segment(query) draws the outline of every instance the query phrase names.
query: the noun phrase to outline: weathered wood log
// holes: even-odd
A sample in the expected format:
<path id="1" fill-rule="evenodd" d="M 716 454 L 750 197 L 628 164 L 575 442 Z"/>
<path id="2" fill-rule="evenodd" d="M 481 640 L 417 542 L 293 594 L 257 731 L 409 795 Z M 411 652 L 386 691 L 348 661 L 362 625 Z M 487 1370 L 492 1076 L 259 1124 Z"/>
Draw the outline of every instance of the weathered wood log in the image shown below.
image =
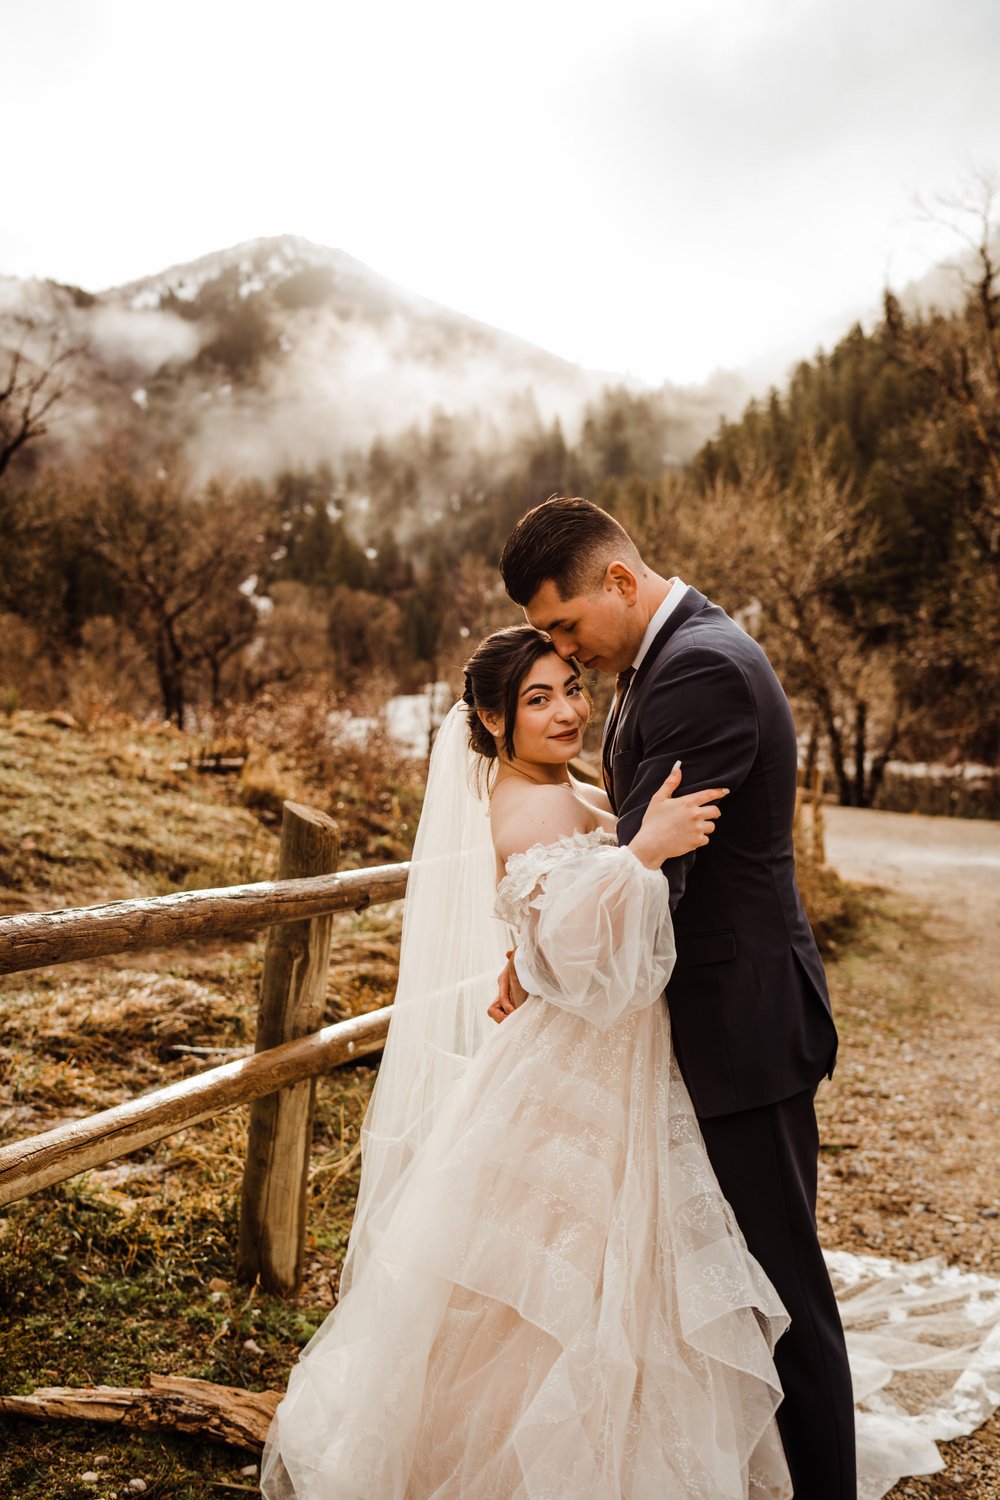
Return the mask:
<path id="1" fill-rule="evenodd" d="M 325 1027 L 314 1034 L 260 1054 L 216 1067 L 98 1114 L 76 1120 L 0 1148 L 0 1208 L 38 1190 L 117 1159 L 173 1133 L 296 1082 L 320 1075 L 338 1066 L 382 1049 L 393 1011 L 388 1007 Z"/>
<path id="2" fill-rule="evenodd" d="M 237 774 L 241 772 L 246 763 L 246 756 L 211 756 L 197 760 L 193 764 L 193 768 L 197 773 L 226 775 Z"/>
<path id="3" fill-rule="evenodd" d="M 211 889 L 48 912 L 27 912 L 0 918 L 0 974 L 204 938 L 242 933 L 338 911 L 359 910 L 404 895 L 409 865 L 397 864 L 304 879 L 291 879 Z"/>
<path id="4" fill-rule="evenodd" d="M 251 1109 L 241 1200 L 237 1261 L 237 1277 L 248 1284 L 258 1280 L 267 1291 L 285 1293 L 298 1287 L 304 1254 L 307 1183 L 315 1084 L 310 1080 L 256 1100 Z M 270 929 L 260 989 L 255 1048 L 258 1054 L 313 1030 L 321 1019 L 326 992 L 332 917 L 327 915 Z M 335 822 L 324 814 L 288 801 L 284 802 L 278 877 L 286 879 L 323 875 L 333 870 L 339 858 L 339 833 Z"/>
<path id="5" fill-rule="evenodd" d="M 107 1423 L 144 1430 L 170 1430 L 197 1435 L 214 1442 L 260 1451 L 281 1395 L 275 1391 L 254 1392 L 184 1377 L 150 1374 L 142 1387 L 124 1388 L 101 1386 L 77 1388 L 62 1387 L 38 1388 L 29 1396 L 0 1396 L 0 1414 L 43 1420 L 65 1419 Z"/>

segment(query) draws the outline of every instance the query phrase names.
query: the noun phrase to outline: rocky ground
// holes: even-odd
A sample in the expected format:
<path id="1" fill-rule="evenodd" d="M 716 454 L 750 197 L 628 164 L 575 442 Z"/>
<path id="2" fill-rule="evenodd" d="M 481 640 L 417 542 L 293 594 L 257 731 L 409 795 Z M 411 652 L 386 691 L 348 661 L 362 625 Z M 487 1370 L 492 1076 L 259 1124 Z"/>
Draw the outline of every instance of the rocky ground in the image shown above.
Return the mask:
<path id="1" fill-rule="evenodd" d="M 844 1042 L 834 1081 L 819 1094 L 823 1136 L 819 1214 L 824 1242 L 832 1247 L 917 1259 L 930 1256 L 1000 1276 L 1000 1012 L 1000 824 L 836 808 L 827 810 L 827 859 L 845 878 L 881 886 L 880 917 L 840 953 L 830 973 Z M 944 1446 L 945 1469 L 939 1475 L 903 1480 L 893 1492 L 893 1500 L 934 1500 L 1000 1497 L 1000 1418 L 995 1417 L 973 1436 Z M 873 943 L 899 959 L 872 967 L 869 954 Z"/>

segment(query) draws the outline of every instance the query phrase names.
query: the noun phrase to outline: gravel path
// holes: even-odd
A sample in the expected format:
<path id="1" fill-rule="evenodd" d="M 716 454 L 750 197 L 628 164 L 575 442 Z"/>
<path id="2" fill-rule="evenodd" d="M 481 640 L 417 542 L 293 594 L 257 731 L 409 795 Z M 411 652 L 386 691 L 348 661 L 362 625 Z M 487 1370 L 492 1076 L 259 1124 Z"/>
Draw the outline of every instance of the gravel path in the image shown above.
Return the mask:
<path id="1" fill-rule="evenodd" d="M 842 1034 L 841 1060 L 833 1082 L 818 1099 L 823 1137 L 819 1217 L 823 1241 L 834 1247 L 918 1259 L 931 1255 L 1000 1276 L 1000 835 L 998 823 L 832 808 L 826 810 L 828 860 L 844 877 L 889 891 L 877 933 L 846 945 L 829 973 Z M 1000 1419 L 996 1416 L 972 1437 L 946 1445 L 946 1470 L 938 1476 L 905 1480 L 893 1491 L 894 1500 L 1000 1499 Z"/>
<path id="2" fill-rule="evenodd" d="M 879 884 L 945 908 L 949 917 L 960 921 L 971 919 L 976 925 L 978 942 L 1000 954 L 1000 823 L 835 807 L 825 808 L 827 859 L 845 878 Z"/>

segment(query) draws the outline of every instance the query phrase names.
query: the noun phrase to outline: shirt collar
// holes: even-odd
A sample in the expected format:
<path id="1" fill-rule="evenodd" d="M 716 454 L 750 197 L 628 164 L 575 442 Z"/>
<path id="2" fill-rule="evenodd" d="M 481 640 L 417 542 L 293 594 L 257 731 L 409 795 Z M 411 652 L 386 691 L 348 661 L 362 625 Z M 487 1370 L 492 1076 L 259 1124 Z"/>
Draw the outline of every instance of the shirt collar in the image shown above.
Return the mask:
<path id="1" fill-rule="evenodd" d="M 676 608 L 687 591 L 688 585 L 679 578 L 675 578 L 665 597 L 650 620 L 641 643 L 632 664 L 633 669 L 638 669 L 663 625 Z"/>

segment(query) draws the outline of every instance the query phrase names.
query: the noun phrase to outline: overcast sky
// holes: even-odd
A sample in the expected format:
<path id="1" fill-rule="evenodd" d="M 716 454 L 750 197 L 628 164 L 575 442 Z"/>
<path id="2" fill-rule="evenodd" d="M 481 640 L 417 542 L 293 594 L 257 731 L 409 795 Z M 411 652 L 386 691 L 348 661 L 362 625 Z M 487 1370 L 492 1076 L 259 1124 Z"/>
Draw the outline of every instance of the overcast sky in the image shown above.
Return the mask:
<path id="1" fill-rule="evenodd" d="M 1000 4 L 995 0 L 510 0 L 349 0 L 237 0 L 0 0 L 0 77 L 5 125 L 0 273 L 47 276 L 98 290 L 255 236 L 293 232 L 349 252 L 399 283 L 593 367 L 679 381 L 700 380 L 714 368 L 780 362 L 832 342 L 855 317 L 876 306 L 885 280 L 900 286 L 948 249 L 944 238 L 918 221 L 913 198 L 957 190 L 974 168 L 1000 168 Z"/>

